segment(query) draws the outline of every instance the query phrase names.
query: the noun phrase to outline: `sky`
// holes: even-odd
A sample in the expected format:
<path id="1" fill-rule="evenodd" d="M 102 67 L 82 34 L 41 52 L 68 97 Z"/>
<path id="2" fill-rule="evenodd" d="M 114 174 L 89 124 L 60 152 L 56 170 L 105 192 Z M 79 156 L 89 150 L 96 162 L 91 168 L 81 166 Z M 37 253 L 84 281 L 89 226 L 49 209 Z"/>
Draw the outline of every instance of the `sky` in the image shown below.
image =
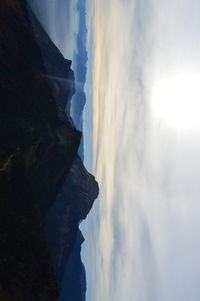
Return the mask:
<path id="1" fill-rule="evenodd" d="M 161 0 L 88 0 L 88 35 L 90 78 L 92 106 L 93 154 L 93 171 L 99 183 L 100 195 L 82 228 L 86 239 L 82 255 L 87 271 L 87 301 L 131 300 L 144 301 L 199 300 L 200 292 L 200 264 L 199 260 L 200 248 L 199 229 L 200 204 L 199 200 L 200 190 L 200 162 L 199 158 L 200 144 L 200 33 L 199 2 L 194 0 L 165 1 Z"/>
<path id="2" fill-rule="evenodd" d="M 31 6 L 38 19 L 49 36 L 55 44 L 59 49 L 65 58 L 72 60 L 73 56 L 73 52 L 76 48 L 75 36 L 78 30 L 78 13 L 76 8 L 77 6 L 77 0 L 32 0 L 26 0 Z"/>

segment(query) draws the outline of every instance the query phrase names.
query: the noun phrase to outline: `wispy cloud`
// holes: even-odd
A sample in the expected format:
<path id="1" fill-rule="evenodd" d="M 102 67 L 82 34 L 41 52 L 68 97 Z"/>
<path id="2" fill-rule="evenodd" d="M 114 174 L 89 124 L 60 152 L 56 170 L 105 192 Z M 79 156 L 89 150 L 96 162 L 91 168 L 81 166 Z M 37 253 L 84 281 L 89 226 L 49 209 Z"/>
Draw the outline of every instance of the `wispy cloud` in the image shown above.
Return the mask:
<path id="1" fill-rule="evenodd" d="M 151 89 L 157 80 L 178 71 L 183 72 L 198 70 L 200 54 L 199 21 L 198 15 L 199 5 L 197 1 L 167 1 L 162 0 L 146 1 L 136 0 L 116 1 L 97 0 L 91 3 L 94 13 L 89 23 L 94 33 L 93 67 L 93 144 L 94 170 L 100 186 L 100 198 L 84 226 L 86 239 L 83 253 L 86 262 L 88 277 L 88 301 L 108 301 L 113 300 L 140 301 L 199 300 L 199 288 L 200 264 L 198 260 L 200 249 L 200 242 L 198 238 L 200 227 L 198 220 L 200 212 L 199 196 L 200 192 L 198 181 L 200 177 L 200 166 L 198 159 L 200 144 L 200 132 L 179 134 L 154 120 L 151 104 Z"/>

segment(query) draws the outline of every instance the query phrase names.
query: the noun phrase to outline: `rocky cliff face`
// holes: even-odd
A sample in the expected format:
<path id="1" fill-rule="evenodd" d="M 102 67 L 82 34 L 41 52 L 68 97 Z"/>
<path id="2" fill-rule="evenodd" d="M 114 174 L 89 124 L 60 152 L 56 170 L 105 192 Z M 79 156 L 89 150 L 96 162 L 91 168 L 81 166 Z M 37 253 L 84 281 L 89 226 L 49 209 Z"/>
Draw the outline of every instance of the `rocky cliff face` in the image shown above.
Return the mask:
<path id="1" fill-rule="evenodd" d="M 47 34 L 43 29 L 41 25 L 37 19 L 34 15 L 30 7 L 28 7 L 29 17 L 34 30 L 36 40 L 40 48 L 42 54 L 43 60 L 44 65 L 48 73 L 44 75 L 48 81 L 56 101 L 63 111 L 70 101 L 72 96 L 75 92 L 75 84 L 74 73 L 71 69 L 71 60 L 65 59 L 59 50 L 49 38 Z"/>
<path id="2" fill-rule="evenodd" d="M 82 233 L 78 230 L 75 242 L 71 253 L 66 266 L 64 277 L 62 282 L 61 299 L 62 300 L 66 300 L 66 299 L 70 301 L 74 300 L 79 301 L 85 301 L 86 295 L 86 273 L 85 268 L 82 262 L 81 261 L 81 255 L 80 257 L 82 242 L 83 244 L 84 240 Z"/>
<path id="3" fill-rule="evenodd" d="M 98 185 L 93 176 L 87 172 L 80 158 L 76 156 L 71 168 L 68 176 L 58 196 L 56 201 L 52 206 L 48 214 L 46 222 L 46 230 L 48 241 L 48 245 L 54 266 L 55 273 L 60 287 L 64 273 L 65 267 L 75 241 L 79 221 L 85 219 L 98 195 L 99 191 Z"/>
<path id="4" fill-rule="evenodd" d="M 60 193 L 64 195 L 67 200 L 71 203 L 73 207 L 77 207 L 76 214 L 77 220 L 81 220 L 86 218 L 94 202 L 98 195 L 99 191 L 98 184 L 95 180 L 94 176 L 87 172 L 79 156 L 76 156 L 71 168 L 69 174 L 63 187 Z"/>
<path id="5" fill-rule="evenodd" d="M 25 1 L 3 0 L 0 4 L 0 18 L 1 22 L 0 31 L 0 62 L 1 66 L 0 79 L 0 209 L 0 300 L 34 300 L 53 301 L 58 300 L 59 294 L 54 272 L 56 271 L 57 280 L 61 281 L 64 268 L 76 237 L 79 220 L 85 218 L 91 207 L 98 193 L 98 187 L 93 177 L 87 173 L 81 161 L 77 156 L 77 151 L 80 141 L 81 135 L 65 117 L 63 109 L 70 94 L 73 93 L 73 74 L 70 68 L 71 63 L 63 58 L 45 33 L 41 29 L 33 28 L 29 20 Z M 44 230 L 44 224 L 49 225 L 51 229 L 56 241 L 48 240 L 51 258 L 48 251 Z M 56 78 L 62 78 L 58 85 Z M 51 257 L 53 260 L 54 267 L 52 267 Z M 65 98 L 65 104 L 60 101 Z M 56 212 L 51 213 L 54 207 Z M 68 83 L 67 88 L 63 83 Z"/>

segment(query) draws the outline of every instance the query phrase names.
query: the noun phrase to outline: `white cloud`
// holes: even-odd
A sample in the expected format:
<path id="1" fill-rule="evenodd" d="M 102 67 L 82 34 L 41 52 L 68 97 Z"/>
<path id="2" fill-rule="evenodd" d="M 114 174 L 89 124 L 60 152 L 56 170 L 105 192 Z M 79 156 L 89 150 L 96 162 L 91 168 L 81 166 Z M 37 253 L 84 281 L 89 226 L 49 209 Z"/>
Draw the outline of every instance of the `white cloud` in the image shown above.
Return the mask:
<path id="1" fill-rule="evenodd" d="M 86 239 L 83 255 L 86 262 L 88 277 L 88 301 L 109 301 L 113 300 L 140 301 L 186 301 L 190 300 L 195 301 L 199 299 L 199 291 L 200 265 L 198 259 L 200 248 L 198 236 L 200 225 L 198 221 L 200 212 L 199 194 L 200 164 L 198 158 L 200 143 L 200 130 L 179 133 L 152 119 L 150 91 L 152 87 L 158 79 L 168 77 L 177 72 L 199 72 L 200 45 L 199 30 L 198 1 L 167 1 L 162 0 L 146 1 L 119 1 L 96 0 L 93 8 L 95 15 L 91 17 L 89 24 L 93 23 L 94 41 L 93 86 L 94 166 L 96 175 L 100 185 L 100 198 L 84 226 Z"/>

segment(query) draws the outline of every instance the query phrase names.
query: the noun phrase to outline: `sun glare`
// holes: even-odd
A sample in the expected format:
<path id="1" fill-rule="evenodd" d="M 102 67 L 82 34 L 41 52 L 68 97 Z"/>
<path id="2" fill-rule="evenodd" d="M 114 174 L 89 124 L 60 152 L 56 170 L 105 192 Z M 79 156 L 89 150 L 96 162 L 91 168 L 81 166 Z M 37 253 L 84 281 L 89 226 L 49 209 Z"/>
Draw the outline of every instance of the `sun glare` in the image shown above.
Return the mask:
<path id="1" fill-rule="evenodd" d="M 165 125 L 173 129 L 178 130 L 190 130 L 195 129 L 200 127 L 200 75 L 193 75 L 184 74 L 180 75 L 172 76 L 162 80 L 157 81 L 152 88 L 151 99 L 151 108 L 153 117 L 157 122 L 161 122 Z"/>

